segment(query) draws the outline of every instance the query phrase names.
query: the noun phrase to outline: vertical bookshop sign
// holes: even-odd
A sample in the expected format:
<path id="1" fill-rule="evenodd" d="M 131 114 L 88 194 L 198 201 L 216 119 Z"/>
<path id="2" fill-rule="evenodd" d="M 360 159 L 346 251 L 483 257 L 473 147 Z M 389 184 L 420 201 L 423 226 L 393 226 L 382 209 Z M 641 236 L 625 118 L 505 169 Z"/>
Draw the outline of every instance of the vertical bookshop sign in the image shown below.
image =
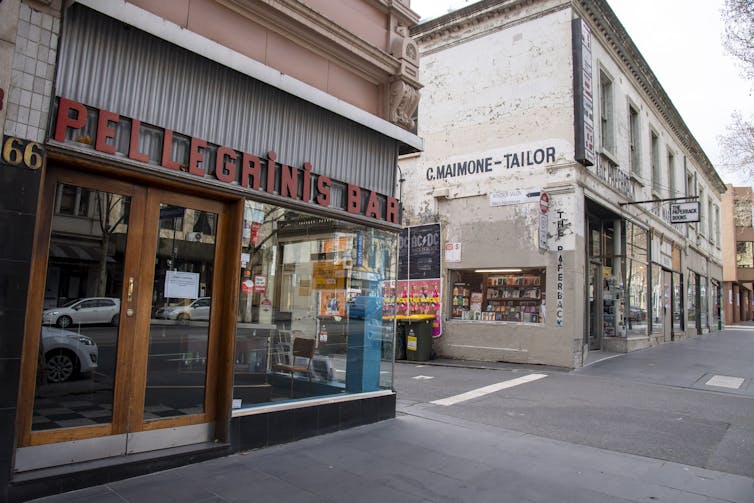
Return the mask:
<path id="1" fill-rule="evenodd" d="M 573 81 L 574 88 L 575 124 L 575 160 L 585 166 L 592 166 L 595 162 L 594 139 L 593 100 L 592 75 L 592 35 L 589 27 L 583 19 L 577 18 L 572 21 L 572 42 L 574 66 Z"/>

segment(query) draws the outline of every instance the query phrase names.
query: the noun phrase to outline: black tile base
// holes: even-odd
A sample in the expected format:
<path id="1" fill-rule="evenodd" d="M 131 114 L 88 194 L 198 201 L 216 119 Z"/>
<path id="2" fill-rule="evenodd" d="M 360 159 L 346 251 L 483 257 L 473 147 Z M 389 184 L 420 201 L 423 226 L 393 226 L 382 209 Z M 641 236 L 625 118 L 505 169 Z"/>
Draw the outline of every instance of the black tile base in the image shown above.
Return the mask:
<path id="1" fill-rule="evenodd" d="M 232 419 L 231 429 L 232 435 L 231 444 L 241 450 L 249 450 L 288 442 L 388 419 L 395 417 L 396 398 L 394 394 L 386 396 L 360 399 L 288 410 L 237 417 Z"/>
<path id="2" fill-rule="evenodd" d="M 69 466 L 69 470 L 59 471 L 53 476 L 45 476 L 43 470 L 36 474 L 29 471 L 9 483 L 5 500 L 11 503 L 27 501 L 31 499 L 62 493 L 164 470 L 199 462 L 232 454 L 231 446 L 224 444 L 210 444 L 205 447 L 197 447 L 193 449 L 177 448 L 159 456 L 154 453 L 120 458 L 122 463 L 110 463 L 105 465 L 95 462 Z"/>
<path id="3" fill-rule="evenodd" d="M 0 492 L 0 501 L 20 502 L 39 497 L 80 489 L 228 455 L 234 452 L 256 449 L 336 431 L 363 424 L 371 423 L 395 417 L 396 396 L 392 394 L 387 396 L 359 399 L 350 401 L 237 417 L 231 420 L 230 430 L 231 444 L 214 444 L 207 447 L 158 456 L 154 453 L 147 459 L 125 457 L 105 465 L 96 463 L 76 465 L 71 465 L 70 469 L 48 476 L 41 472 L 37 474 L 26 473 L 11 480 L 1 486 L 7 493 Z M 0 468 L 10 472 L 10 457 L 0 457 Z M 7 421 L 13 421 L 15 414 L 15 408 L 7 416 Z"/>

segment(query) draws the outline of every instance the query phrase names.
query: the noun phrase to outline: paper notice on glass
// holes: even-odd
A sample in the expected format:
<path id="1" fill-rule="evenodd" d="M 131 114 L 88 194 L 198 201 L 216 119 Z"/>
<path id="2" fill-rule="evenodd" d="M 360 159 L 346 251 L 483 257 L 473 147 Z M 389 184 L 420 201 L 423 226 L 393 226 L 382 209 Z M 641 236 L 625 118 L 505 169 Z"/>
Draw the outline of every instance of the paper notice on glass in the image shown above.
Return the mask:
<path id="1" fill-rule="evenodd" d="M 250 261 L 251 255 L 248 253 L 243 252 L 240 254 L 241 266 L 242 267 L 246 267 L 246 266 Z"/>
<path id="2" fill-rule="evenodd" d="M 194 299 L 198 298 L 200 273 L 174 271 L 166 271 L 165 288 L 164 296 L 167 298 L 181 298 Z"/>

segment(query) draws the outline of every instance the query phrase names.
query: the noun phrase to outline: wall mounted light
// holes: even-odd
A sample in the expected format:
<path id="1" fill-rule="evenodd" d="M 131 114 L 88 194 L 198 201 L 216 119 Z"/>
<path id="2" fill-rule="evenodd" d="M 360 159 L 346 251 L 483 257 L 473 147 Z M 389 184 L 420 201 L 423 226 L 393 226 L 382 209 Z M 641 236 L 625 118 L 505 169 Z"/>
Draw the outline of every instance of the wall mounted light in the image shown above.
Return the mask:
<path id="1" fill-rule="evenodd" d="M 477 269 L 473 272 L 480 273 L 509 273 L 522 272 L 522 269 L 518 268 L 509 268 L 505 269 Z"/>

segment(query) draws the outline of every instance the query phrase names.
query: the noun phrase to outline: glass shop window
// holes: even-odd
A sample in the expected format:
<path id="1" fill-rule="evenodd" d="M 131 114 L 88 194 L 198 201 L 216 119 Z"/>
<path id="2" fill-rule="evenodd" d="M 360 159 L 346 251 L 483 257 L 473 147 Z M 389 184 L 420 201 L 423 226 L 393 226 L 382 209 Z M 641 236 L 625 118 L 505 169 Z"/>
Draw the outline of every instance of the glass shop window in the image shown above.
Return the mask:
<path id="1" fill-rule="evenodd" d="M 545 322 L 545 293 L 546 289 L 545 268 L 504 268 L 496 269 L 459 270 L 450 271 L 451 285 L 450 311 L 452 319 L 480 321 L 490 321 L 532 323 L 541 324 Z"/>
<path id="2" fill-rule="evenodd" d="M 299 399 L 391 389 L 395 316 L 390 316 L 383 301 L 396 279 L 398 233 L 379 230 L 356 224 L 248 200 L 245 205 L 240 257 L 241 269 L 237 331 L 235 348 L 234 407 L 241 408 Z M 200 224 L 211 227 L 214 222 L 208 221 Z"/>

